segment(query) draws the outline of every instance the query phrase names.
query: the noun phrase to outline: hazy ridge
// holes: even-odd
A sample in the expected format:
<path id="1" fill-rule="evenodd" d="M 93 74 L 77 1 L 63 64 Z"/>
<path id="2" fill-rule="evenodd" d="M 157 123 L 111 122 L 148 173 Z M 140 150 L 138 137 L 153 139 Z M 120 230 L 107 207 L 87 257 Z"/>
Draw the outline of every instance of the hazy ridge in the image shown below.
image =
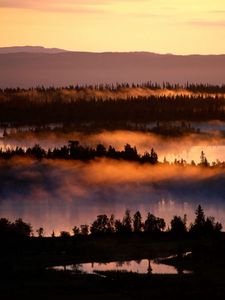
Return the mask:
<path id="1" fill-rule="evenodd" d="M 220 84 L 224 83 L 225 73 L 225 55 L 187 55 L 187 56 L 167 54 L 159 54 L 144 52 L 125 52 L 121 53 L 117 52 L 94 53 L 88 52 L 74 52 L 57 49 L 48 49 L 40 47 L 12 47 L 7 48 L 0 48 L 0 88 L 13 87 L 33 87 L 42 85 L 45 86 L 63 86 L 79 84 L 91 84 L 124 82 L 133 83 L 140 83 L 150 81 L 161 83 L 166 82 L 183 84 L 187 82 L 196 83 L 201 83 Z"/>
<path id="2" fill-rule="evenodd" d="M 47 48 L 40 46 L 13 46 L 11 47 L 0 47 L 0 54 L 13 53 L 53 53 L 51 54 L 56 53 L 65 52 L 67 51 L 62 49 L 56 48 Z"/>

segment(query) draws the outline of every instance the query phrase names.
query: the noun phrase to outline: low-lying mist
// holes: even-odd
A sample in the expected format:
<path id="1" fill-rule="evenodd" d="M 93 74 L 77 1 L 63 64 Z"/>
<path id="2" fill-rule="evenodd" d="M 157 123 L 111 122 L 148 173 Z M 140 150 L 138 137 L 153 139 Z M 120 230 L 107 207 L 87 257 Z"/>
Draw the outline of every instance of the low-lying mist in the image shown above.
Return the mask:
<path id="1" fill-rule="evenodd" d="M 83 99 L 87 100 L 94 99 L 104 99 L 102 100 L 115 99 L 113 100 L 119 99 L 126 100 L 131 98 L 146 97 L 154 96 L 157 97 L 167 97 L 186 96 L 196 98 L 200 96 L 205 97 L 209 96 L 213 98 L 219 97 L 224 99 L 225 93 L 223 92 L 214 92 L 192 91 L 185 88 L 159 88 L 140 87 L 136 86 L 134 87 L 122 87 L 114 89 L 113 90 L 106 87 L 102 88 L 87 87 L 83 87 L 79 89 L 60 88 L 56 90 L 50 90 L 46 93 L 44 93 L 39 89 L 25 90 L 17 91 L 15 95 L 22 97 L 28 97 L 31 101 L 35 101 L 39 102 L 44 101 L 55 101 L 55 99 L 59 98 L 63 101 L 67 102 L 79 100 Z M 8 94 L 0 93 L 0 100 L 4 100 L 8 99 Z"/>
<path id="2" fill-rule="evenodd" d="M 101 159 L 86 163 L 77 161 L 49 160 L 38 161 L 29 159 L 14 158 L 8 161 L 2 160 L 0 164 L 0 176 L 1 180 L 0 191 L 0 216 L 9 218 L 11 220 L 20 217 L 33 225 L 34 229 L 43 226 L 47 236 L 53 231 L 57 234 L 62 230 L 71 230 L 74 225 L 89 224 L 99 213 L 113 214 L 120 219 L 127 208 L 133 213 L 139 209 L 145 218 L 148 211 L 164 218 L 168 222 L 176 214 L 181 215 L 188 214 L 188 222 L 193 221 L 195 208 L 198 204 L 202 205 L 208 215 L 212 215 L 225 226 L 225 170 L 218 168 L 212 169 L 197 167 L 187 167 L 164 165 L 151 166 L 105 159 Z"/>
<path id="3" fill-rule="evenodd" d="M 91 99 L 93 98 L 106 100 L 109 99 L 123 99 L 125 100 L 131 98 L 145 97 L 154 96 L 159 97 L 166 96 L 164 97 L 183 96 L 187 96 L 191 97 L 204 96 L 206 97 L 210 95 L 212 97 L 225 97 L 225 93 L 211 93 L 193 92 L 183 88 L 173 89 L 169 89 L 165 88 L 161 89 L 152 89 L 140 87 L 131 87 L 127 88 L 121 88 L 115 91 L 111 91 L 106 89 L 103 90 L 86 88 L 81 90 L 71 90 L 61 89 L 61 96 L 64 101 L 70 101 L 72 98 L 73 100 L 80 99 Z"/>
<path id="4" fill-rule="evenodd" d="M 16 132 L 16 133 L 0 139 L 0 147 L 4 149 L 19 147 L 25 148 L 32 147 L 36 144 L 38 144 L 45 149 L 51 149 L 55 147 L 59 148 L 60 147 L 67 144 L 69 140 L 78 140 L 82 145 L 94 147 L 100 143 L 107 147 L 111 145 L 119 150 L 123 149 L 124 145 L 128 143 L 133 146 L 136 146 L 138 151 L 142 154 L 146 151 L 148 151 L 153 147 L 157 153 L 160 161 L 167 160 L 172 162 L 176 159 L 184 159 L 190 163 L 193 159 L 197 164 L 200 160 L 200 155 L 201 151 L 204 151 L 209 162 L 212 162 L 217 160 L 224 161 L 225 140 L 224 135 L 219 131 L 214 130 L 207 133 L 203 132 L 200 134 L 193 133 L 184 135 L 179 137 L 167 137 L 145 132 L 137 131 L 118 130 L 112 131 L 103 130 L 98 133 L 85 133 L 73 131 L 65 133 L 60 131 L 42 132 L 26 131 Z"/>

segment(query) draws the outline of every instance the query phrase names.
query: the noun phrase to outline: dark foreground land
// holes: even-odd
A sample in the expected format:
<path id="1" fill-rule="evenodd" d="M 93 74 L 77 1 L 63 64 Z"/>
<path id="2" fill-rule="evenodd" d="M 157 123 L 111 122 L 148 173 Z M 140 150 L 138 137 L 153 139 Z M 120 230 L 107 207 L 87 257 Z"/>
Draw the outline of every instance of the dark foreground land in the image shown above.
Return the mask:
<path id="1" fill-rule="evenodd" d="M 1 267 L 0 298 L 5 299 L 152 299 L 191 299 L 195 297 L 210 299 L 225 299 L 225 238 L 224 233 L 209 237 L 192 237 L 188 235 L 182 239 L 173 237 L 166 233 L 159 236 L 132 233 L 127 235 L 116 235 L 43 238 L 31 238 L 16 240 L 1 241 L 1 252 L 0 263 Z M 51 266 L 72 264 L 88 262 L 97 262 L 118 261 L 148 258 L 164 257 L 175 253 L 177 257 L 163 261 L 174 266 L 194 271 L 190 274 L 165 275 L 147 274 L 141 274 L 126 272 L 107 271 L 100 274 L 82 274 L 78 272 L 47 270 L 46 268 Z M 192 255 L 182 257 L 186 251 L 192 251 Z"/>
<path id="2" fill-rule="evenodd" d="M 83 299 L 145 299 L 195 299 L 195 297 L 202 299 L 224 299 L 225 291 L 223 278 L 218 276 L 214 279 L 201 277 L 197 277 L 193 275 L 151 275 L 151 276 L 132 273 L 109 273 L 107 277 L 103 278 L 93 275 L 73 274 L 53 271 L 27 276 L 14 277 L 9 281 L 2 281 L 1 294 L 1 299 Z"/>

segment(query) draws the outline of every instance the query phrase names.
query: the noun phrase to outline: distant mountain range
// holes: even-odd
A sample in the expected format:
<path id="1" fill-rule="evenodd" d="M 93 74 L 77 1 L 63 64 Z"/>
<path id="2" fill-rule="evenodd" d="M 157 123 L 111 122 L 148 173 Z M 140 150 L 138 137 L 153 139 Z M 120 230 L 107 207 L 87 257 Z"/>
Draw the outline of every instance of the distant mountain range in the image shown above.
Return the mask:
<path id="1" fill-rule="evenodd" d="M 11 47 L 0 47 L 0 54 L 5 53 L 53 53 L 51 54 L 56 53 L 67 52 L 66 50 L 55 48 L 45 48 L 41 46 L 15 46 Z"/>
<path id="2" fill-rule="evenodd" d="M 225 55 L 186 55 L 158 54 L 147 52 L 108 52 L 102 53 L 80 52 L 75 52 L 58 49 L 49 49 L 41 47 L 14 47 L 0 48 L 0 88 L 13 87 L 59 86 L 64 86 L 80 84 L 114 83 L 118 82 L 139 83 L 150 81 L 161 83 L 163 82 L 178 83 L 202 83 L 221 84 L 225 83 Z"/>

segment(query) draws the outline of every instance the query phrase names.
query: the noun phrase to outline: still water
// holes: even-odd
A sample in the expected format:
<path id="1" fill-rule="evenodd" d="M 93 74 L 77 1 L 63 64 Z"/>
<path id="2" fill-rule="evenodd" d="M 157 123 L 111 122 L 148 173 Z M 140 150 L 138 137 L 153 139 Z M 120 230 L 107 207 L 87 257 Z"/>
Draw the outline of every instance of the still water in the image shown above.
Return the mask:
<path id="1" fill-rule="evenodd" d="M 90 225 L 98 214 L 114 214 L 116 218 L 122 218 L 126 209 L 130 209 L 132 215 L 139 209 L 144 221 L 148 211 L 165 219 L 168 227 L 174 215 L 182 215 L 187 214 L 188 224 L 194 220 L 194 212 L 198 204 L 202 205 L 207 216 L 213 216 L 225 226 L 225 171 L 221 169 L 217 170 L 211 169 L 203 170 L 198 167 L 158 166 L 148 166 L 125 162 L 117 162 L 105 159 L 87 163 L 65 161 L 46 161 L 40 162 L 28 160 L 15 159 L 11 161 L 1 162 L 0 167 L 0 176 L 1 180 L 0 191 L 0 216 L 9 218 L 11 220 L 21 217 L 32 224 L 34 231 L 41 226 L 45 228 L 45 235 L 50 235 L 54 229 L 56 235 L 63 230 L 72 232 L 72 228 L 76 225 L 86 224 Z"/>
<path id="2" fill-rule="evenodd" d="M 35 235 L 37 228 L 44 227 L 45 235 L 49 235 L 54 231 L 57 236 L 63 229 L 72 233 L 72 228 L 76 225 L 86 224 L 90 225 L 98 214 L 114 214 L 116 218 L 122 218 L 125 210 L 130 209 L 132 215 L 139 209 L 144 221 L 148 212 L 165 219 L 168 227 L 173 216 L 187 214 L 188 224 L 194 220 L 194 212 L 198 204 L 202 205 L 207 216 L 213 216 L 225 226 L 225 169 L 206 170 L 192 167 L 184 168 L 173 166 L 149 166 L 126 162 L 120 162 L 104 159 L 94 161 L 90 163 L 85 163 L 74 161 L 45 161 L 39 162 L 28 159 L 15 158 L 10 161 L 0 161 L 0 217 L 5 217 L 13 220 L 20 217 L 32 224 Z M 16 134 L 13 138 L 1 138 L 0 147 L 28 147 L 38 143 L 45 148 L 65 145 L 70 138 L 80 140 L 82 144 L 94 146 L 98 143 L 103 143 L 106 147 L 110 144 L 121 150 L 126 143 L 135 144 L 140 152 L 148 151 L 153 147 L 159 155 L 160 160 L 166 159 L 170 161 L 183 158 L 190 162 L 192 159 L 199 163 L 200 153 L 203 149 L 209 162 L 225 159 L 225 139 L 221 130 L 223 123 L 208 124 L 201 124 L 201 130 L 205 132 L 200 135 L 190 135 L 177 138 L 164 138 L 148 133 L 124 131 L 106 131 L 96 134 L 87 135 L 75 132 L 64 134 L 50 133 L 38 135 L 29 132 L 21 135 Z"/>
<path id="3" fill-rule="evenodd" d="M 62 266 L 56 266 L 49 269 L 52 269 L 61 271 L 65 270 L 75 272 L 79 272 L 91 274 L 94 274 L 98 272 L 113 271 L 123 271 L 136 273 L 143 274 L 181 274 L 179 273 L 188 274 L 192 271 L 183 270 L 175 268 L 175 267 L 160 263 L 156 261 L 151 260 L 147 259 L 142 260 L 138 261 L 133 260 L 129 261 L 119 261 L 115 262 L 101 263 L 96 262 L 94 263 L 74 264 Z"/>

